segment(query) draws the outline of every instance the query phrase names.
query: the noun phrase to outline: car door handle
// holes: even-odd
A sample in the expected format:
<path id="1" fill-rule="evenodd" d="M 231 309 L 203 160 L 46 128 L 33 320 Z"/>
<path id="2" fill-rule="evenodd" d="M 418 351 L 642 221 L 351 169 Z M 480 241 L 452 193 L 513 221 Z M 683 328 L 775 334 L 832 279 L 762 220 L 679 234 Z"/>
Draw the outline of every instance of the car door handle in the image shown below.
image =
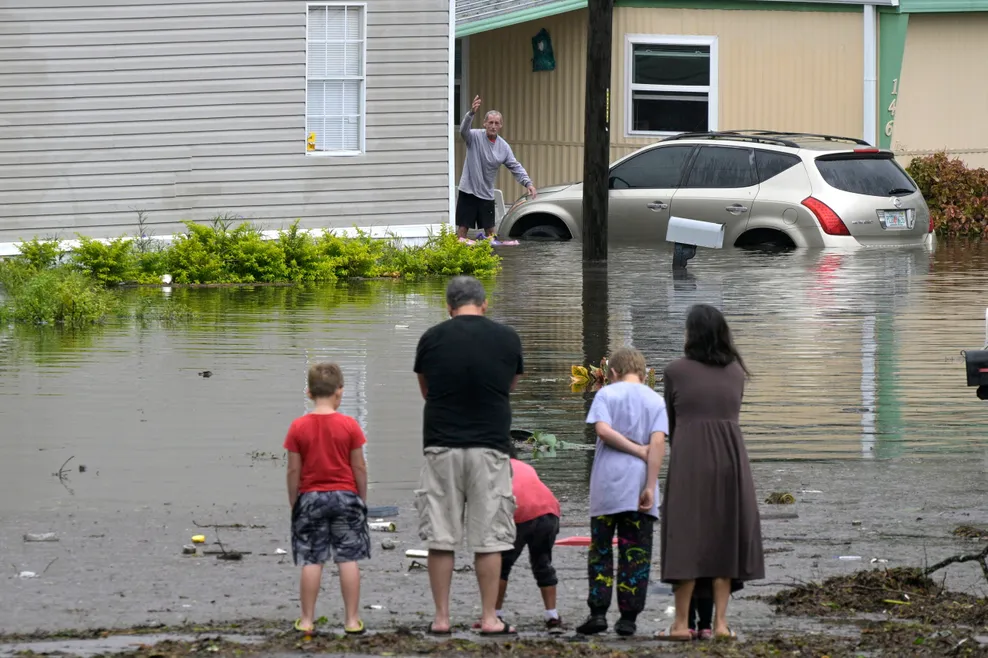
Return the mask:
<path id="1" fill-rule="evenodd" d="M 663 210 L 668 209 L 669 205 L 660 201 L 657 201 L 649 203 L 645 206 L 654 211 L 659 211 Z"/>
<path id="2" fill-rule="evenodd" d="M 748 211 L 748 207 L 738 204 L 733 204 L 733 205 L 726 207 L 726 211 L 732 214 L 738 215 Z"/>

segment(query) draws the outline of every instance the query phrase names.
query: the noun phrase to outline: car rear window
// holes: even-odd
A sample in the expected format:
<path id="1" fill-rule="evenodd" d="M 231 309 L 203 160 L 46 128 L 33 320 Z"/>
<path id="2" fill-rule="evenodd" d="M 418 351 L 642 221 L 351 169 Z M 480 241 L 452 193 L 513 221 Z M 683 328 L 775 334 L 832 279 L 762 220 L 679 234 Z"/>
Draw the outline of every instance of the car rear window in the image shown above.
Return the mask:
<path id="1" fill-rule="evenodd" d="M 834 188 L 851 193 L 873 196 L 898 196 L 915 192 L 916 188 L 908 176 L 894 159 L 888 154 L 865 155 L 857 154 L 841 154 L 824 156 L 816 159 L 816 165 L 825 181 Z"/>

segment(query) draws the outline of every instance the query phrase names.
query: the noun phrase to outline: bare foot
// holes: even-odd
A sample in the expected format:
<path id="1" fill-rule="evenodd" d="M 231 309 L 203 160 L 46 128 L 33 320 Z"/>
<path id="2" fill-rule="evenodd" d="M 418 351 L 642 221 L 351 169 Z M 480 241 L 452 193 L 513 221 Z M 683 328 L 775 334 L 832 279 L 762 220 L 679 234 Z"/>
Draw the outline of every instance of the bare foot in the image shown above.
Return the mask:
<path id="1" fill-rule="evenodd" d="M 432 634 L 445 635 L 449 634 L 451 625 L 449 620 L 441 620 L 437 618 L 432 623 L 429 628 L 429 633 Z"/>

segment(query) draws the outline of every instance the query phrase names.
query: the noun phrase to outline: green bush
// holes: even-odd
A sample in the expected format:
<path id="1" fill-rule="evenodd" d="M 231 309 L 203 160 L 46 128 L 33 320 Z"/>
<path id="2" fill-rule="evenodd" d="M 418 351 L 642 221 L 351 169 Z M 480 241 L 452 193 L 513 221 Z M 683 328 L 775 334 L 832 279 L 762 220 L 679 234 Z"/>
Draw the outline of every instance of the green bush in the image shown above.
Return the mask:
<path id="1" fill-rule="evenodd" d="M 16 322 L 65 326 L 75 328 L 103 322 L 116 305 L 116 297 L 85 274 L 66 266 L 36 271 L 32 277 L 10 293 L 4 315 Z"/>
<path id="2" fill-rule="evenodd" d="M 320 246 L 310 234 L 301 230 L 299 226 L 300 222 L 296 220 L 288 229 L 279 231 L 277 242 L 282 251 L 285 265 L 285 280 L 295 283 L 305 283 L 331 280 L 336 279 L 334 269 L 335 263 L 325 261 L 320 250 Z"/>
<path id="3" fill-rule="evenodd" d="M 500 271 L 500 259 L 488 242 L 462 243 L 451 228 L 445 226 L 420 246 L 407 246 L 399 238 L 375 239 L 360 230 L 355 237 L 343 237 L 327 231 L 318 239 L 300 229 L 298 221 L 278 233 L 277 239 L 265 240 L 260 229 L 246 222 L 232 228 L 230 220 L 218 218 L 209 225 L 186 222 L 186 231 L 166 247 L 142 234 L 136 239 L 124 237 L 103 241 L 81 236 L 68 264 L 58 264 L 63 252 L 57 240 L 21 242 L 21 256 L 0 260 L 0 282 L 6 294 L 0 321 L 77 326 L 101 322 L 117 305 L 118 298 L 106 289 L 127 282 L 160 283 L 162 275 L 170 274 L 175 284 L 314 282 L 378 277 L 413 278 L 434 275 L 448 276 L 460 274 L 488 277 Z M 131 317 L 142 322 L 154 319 L 173 322 L 190 316 L 184 308 L 156 306 L 154 301 L 142 301 L 134 313 L 117 310 L 120 317 Z"/>
<path id="4" fill-rule="evenodd" d="M 165 251 L 165 260 L 168 273 L 172 274 L 175 283 L 210 283 L 222 281 L 225 277 L 224 257 L 226 227 L 219 228 L 214 223 L 212 227 L 186 222 L 187 232 L 176 237 L 175 241 Z"/>
<path id="5" fill-rule="evenodd" d="M 973 169 L 966 167 L 962 161 L 956 158 L 949 158 L 945 152 L 913 159 L 906 170 L 918 185 L 930 209 L 936 233 L 949 237 L 967 237 L 988 238 L 988 171 L 984 168 Z"/>
<path id="6" fill-rule="evenodd" d="M 54 238 L 41 241 L 36 238 L 29 241 L 23 242 L 18 245 L 21 257 L 27 261 L 31 266 L 38 270 L 54 267 L 58 262 L 63 252 L 60 241 Z"/>
<path id="7" fill-rule="evenodd" d="M 79 235 L 79 246 L 73 250 L 72 259 L 76 266 L 104 285 L 113 285 L 136 281 L 139 275 L 138 262 L 134 247 L 134 243 L 130 238 L 121 237 L 105 242 Z"/>
<path id="8" fill-rule="evenodd" d="M 318 242 L 319 249 L 322 255 L 329 260 L 335 277 L 340 279 L 377 277 L 383 274 L 380 264 L 381 258 L 385 251 L 385 245 L 383 241 L 374 239 L 362 231 L 357 231 L 357 236 L 352 238 L 338 236 L 333 231 L 326 231 Z"/>

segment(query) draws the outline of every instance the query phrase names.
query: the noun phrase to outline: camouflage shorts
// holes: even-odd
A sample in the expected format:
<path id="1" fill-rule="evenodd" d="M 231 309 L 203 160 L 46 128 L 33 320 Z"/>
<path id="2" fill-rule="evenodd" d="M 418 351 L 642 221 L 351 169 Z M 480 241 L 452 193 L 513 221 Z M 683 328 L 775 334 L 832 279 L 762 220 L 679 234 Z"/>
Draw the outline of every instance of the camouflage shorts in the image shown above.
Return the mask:
<path id="1" fill-rule="evenodd" d="M 351 562 L 370 558 L 371 543 L 367 521 L 367 509 L 364 502 L 354 493 L 347 491 L 330 491 L 326 492 L 307 492 L 300 495 L 292 511 L 292 545 L 295 564 L 302 566 L 326 563 L 331 556 L 335 563 Z"/>

